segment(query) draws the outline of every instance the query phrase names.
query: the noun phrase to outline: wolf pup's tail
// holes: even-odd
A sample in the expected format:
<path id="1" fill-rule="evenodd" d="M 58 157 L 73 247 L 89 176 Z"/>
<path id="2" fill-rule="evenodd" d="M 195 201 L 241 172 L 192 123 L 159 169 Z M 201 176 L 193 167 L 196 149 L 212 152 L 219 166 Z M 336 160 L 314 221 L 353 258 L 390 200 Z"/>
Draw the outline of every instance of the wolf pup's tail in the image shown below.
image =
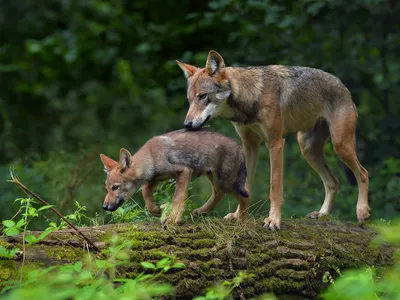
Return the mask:
<path id="1" fill-rule="evenodd" d="M 245 162 L 242 162 L 240 165 L 238 174 L 237 179 L 237 180 L 234 185 L 234 188 L 236 192 L 237 193 L 241 196 L 247 198 L 249 197 L 249 195 L 245 188 L 245 184 L 247 175 L 247 171 L 246 167 Z"/>

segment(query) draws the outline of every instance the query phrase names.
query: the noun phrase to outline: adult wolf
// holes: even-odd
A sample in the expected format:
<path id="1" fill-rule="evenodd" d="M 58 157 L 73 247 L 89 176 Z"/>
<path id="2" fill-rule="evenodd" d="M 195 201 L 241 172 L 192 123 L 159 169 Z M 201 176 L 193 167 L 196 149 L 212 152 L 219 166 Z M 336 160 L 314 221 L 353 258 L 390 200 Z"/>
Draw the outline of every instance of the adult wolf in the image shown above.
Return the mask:
<path id="1" fill-rule="evenodd" d="M 323 151 L 324 146 L 330 135 L 335 150 L 340 159 L 351 169 L 357 180 L 359 192 L 356 212 L 359 223 L 364 223 L 369 216 L 368 191 L 368 172 L 359 162 L 355 149 L 355 132 L 357 113 L 349 91 L 339 79 L 321 70 L 305 67 L 274 65 L 262 67 L 226 67 L 223 58 L 215 51 L 210 51 L 204 68 L 200 68 L 177 61 L 188 80 L 187 96 L 190 106 L 184 124 L 187 129 L 199 129 L 212 117 L 220 117 L 231 120 L 243 143 L 248 173 L 246 190 L 251 191 L 256 168 L 259 144 L 264 141 L 270 153 L 270 191 L 269 198 L 271 203 L 269 215 L 264 221 L 264 227 L 279 229 L 281 222 L 284 135 L 297 132 L 297 138 L 302 154 L 310 165 L 320 175 L 325 188 L 325 198 L 320 211 L 310 213 L 308 217 L 317 218 L 329 214 L 338 191 L 339 181 L 328 168 Z"/>

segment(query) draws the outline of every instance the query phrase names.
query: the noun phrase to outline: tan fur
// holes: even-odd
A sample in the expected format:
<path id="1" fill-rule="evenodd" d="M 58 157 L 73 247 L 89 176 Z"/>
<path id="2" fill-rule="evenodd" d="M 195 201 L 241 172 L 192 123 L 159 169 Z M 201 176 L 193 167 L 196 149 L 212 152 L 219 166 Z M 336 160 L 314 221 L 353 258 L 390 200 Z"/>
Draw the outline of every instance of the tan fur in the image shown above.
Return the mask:
<path id="1" fill-rule="evenodd" d="M 193 211 L 192 215 L 206 214 L 216 206 L 226 193 L 231 194 L 237 198 L 239 203 L 239 209 L 236 213 L 227 215 L 226 219 L 242 219 L 246 217 L 249 205 L 248 194 L 245 188 L 246 172 L 244 155 L 239 144 L 221 134 L 204 130 L 193 132 L 184 130 L 180 130 L 151 138 L 133 157 L 127 150 L 121 148 L 119 163 L 101 153 L 100 157 L 107 173 L 106 188 L 108 192 L 103 205 L 104 209 L 111 211 L 115 210 L 141 186 L 147 209 L 153 216 L 160 216 L 161 211 L 155 202 L 153 193 L 159 182 L 171 178 L 176 179 L 176 188 L 172 203 L 172 212 L 165 222 L 177 224 L 181 223 L 184 206 L 187 196 L 187 187 L 193 176 L 207 175 L 212 185 L 212 194 L 208 201 L 201 207 Z"/>
<path id="2" fill-rule="evenodd" d="M 323 148 L 330 134 L 336 152 L 341 160 L 353 171 L 358 183 L 359 193 L 357 205 L 357 216 L 360 223 L 364 223 L 369 216 L 368 193 L 368 173 L 359 162 L 355 150 L 355 130 L 357 113 L 349 92 L 340 80 L 332 75 L 321 70 L 311 68 L 274 65 L 263 67 L 250 67 L 246 68 L 226 67 L 223 59 L 216 51 L 210 51 L 205 68 L 202 69 L 178 62 L 188 76 L 188 88 L 187 95 L 190 107 L 184 123 L 185 127 L 195 129 L 202 127 L 207 120 L 214 117 L 221 117 L 231 120 L 243 143 L 248 173 L 246 185 L 249 192 L 253 183 L 257 162 L 259 144 L 263 141 L 269 150 L 270 156 L 270 199 L 271 203 L 270 214 L 265 220 L 265 226 L 275 230 L 280 227 L 281 219 L 283 164 L 284 135 L 296 132 L 302 153 L 307 161 L 320 176 L 325 188 L 325 200 L 319 212 L 312 212 L 309 217 L 320 217 L 330 213 L 338 188 L 339 182 L 329 169 L 323 154 Z M 190 73 L 184 68 L 190 68 Z"/>

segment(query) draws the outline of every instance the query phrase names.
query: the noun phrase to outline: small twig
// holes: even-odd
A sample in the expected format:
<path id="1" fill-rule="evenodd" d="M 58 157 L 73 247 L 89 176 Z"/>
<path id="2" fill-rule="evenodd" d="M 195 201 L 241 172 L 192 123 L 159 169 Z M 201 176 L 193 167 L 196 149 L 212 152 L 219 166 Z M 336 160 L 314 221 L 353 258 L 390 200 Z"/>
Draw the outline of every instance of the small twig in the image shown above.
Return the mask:
<path id="1" fill-rule="evenodd" d="M 88 242 L 88 243 L 95 251 L 100 252 L 100 249 L 76 227 L 69 221 L 60 213 L 46 201 L 44 200 L 39 196 L 30 190 L 24 185 L 23 185 L 15 175 L 13 171 L 14 170 L 10 170 L 11 180 L 8 181 L 17 184 L 25 193 L 34 198 L 38 200 L 44 204 L 50 206 L 50 209 L 55 213 L 72 228 Z"/>
<path id="2" fill-rule="evenodd" d="M 12 220 L 16 218 L 22 211 L 22 209 L 19 209 L 15 215 L 10 219 L 8 220 Z M 4 226 L 0 228 L 0 232 L 4 230 L 3 229 L 6 227 Z"/>

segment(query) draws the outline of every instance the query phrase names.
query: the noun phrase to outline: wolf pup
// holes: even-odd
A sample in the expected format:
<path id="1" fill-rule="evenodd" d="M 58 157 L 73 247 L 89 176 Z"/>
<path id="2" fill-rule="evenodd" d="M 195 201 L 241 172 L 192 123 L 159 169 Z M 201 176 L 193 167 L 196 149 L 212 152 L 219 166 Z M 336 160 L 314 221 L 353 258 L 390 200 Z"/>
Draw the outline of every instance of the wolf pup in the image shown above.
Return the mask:
<path id="1" fill-rule="evenodd" d="M 206 175 L 212 184 L 212 194 L 208 201 L 201 207 L 193 211 L 192 215 L 206 214 L 216 206 L 226 193 L 234 195 L 240 204 L 240 210 L 227 215 L 226 219 L 245 219 L 248 212 L 248 193 L 245 189 L 246 173 L 245 161 L 241 146 L 235 141 L 219 133 L 204 130 L 198 131 L 188 131 L 183 129 L 152 138 L 133 156 L 125 149 L 120 150 L 119 163 L 103 154 L 99 154 L 107 175 L 105 185 L 107 192 L 103 206 L 104 210 L 115 211 L 127 199 L 131 196 L 142 186 L 142 192 L 148 211 L 154 216 L 161 216 L 161 211 L 154 201 L 153 193 L 159 182 L 171 178 L 176 178 L 176 188 L 172 203 L 172 212 L 165 222 L 177 224 L 181 223 L 185 200 L 187 199 L 187 188 L 192 176 Z"/>
<path id="2" fill-rule="evenodd" d="M 338 78 L 321 70 L 306 67 L 274 65 L 262 67 L 225 67 L 223 58 L 216 51 L 210 51 L 204 69 L 176 61 L 188 80 L 187 96 L 190 106 L 183 126 L 190 129 L 199 129 L 212 117 L 220 117 L 231 120 L 243 143 L 248 174 L 246 188 L 250 193 L 254 178 L 260 142 L 264 142 L 269 150 L 270 158 L 270 191 L 269 198 L 271 203 L 269 215 L 264 221 L 264 227 L 279 229 L 281 222 L 282 190 L 284 135 L 297 132 L 297 138 L 302 154 L 310 165 L 321 177 L 325 190 L 325 198 L 321 209 L 308 215 L 312 218 L 318 218 L 330 214 L 340 183 L 328 167 L 324 155 L 324 146 L 330 135 L 336 154 L 354 172 L 358 185 L 357 218 L 362 225 L 369 216 L 368 191 L 368 172 L 360 163 L 357 157 L 355 147 L 355 133 L 357 114 L 350 92 Z M 239 204 L 238 211 L 242 209 Z"/>

